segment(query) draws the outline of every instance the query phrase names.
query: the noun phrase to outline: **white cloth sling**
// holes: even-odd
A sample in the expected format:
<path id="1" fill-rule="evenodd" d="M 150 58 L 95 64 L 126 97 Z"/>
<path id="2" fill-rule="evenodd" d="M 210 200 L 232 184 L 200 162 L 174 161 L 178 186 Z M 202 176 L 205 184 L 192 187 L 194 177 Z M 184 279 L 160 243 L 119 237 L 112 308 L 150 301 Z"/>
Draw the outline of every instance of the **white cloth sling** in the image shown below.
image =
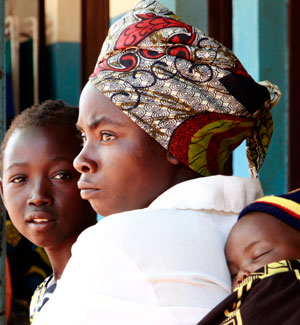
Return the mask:
<path id="1" fill-rule="evenodd" d="M 79 237 L 72 250 L 72 256 L 56 289 L 51 298 L 34 320 L 34 325 L 78 325 L 88 324 L 115 325 L 119 324 L 138 325 L 185 325 L 196 324 L 217 304 L 231 292 L 231 282 L 224 254 L 224 245 L 228 234 L 242 208 L 263 194 L 258 180 L 221 175 L 195 179 L 178 184 L 161 195 L 148 208 L 120 213 L 106 217 L 96 225 L 84 231 Z"/>

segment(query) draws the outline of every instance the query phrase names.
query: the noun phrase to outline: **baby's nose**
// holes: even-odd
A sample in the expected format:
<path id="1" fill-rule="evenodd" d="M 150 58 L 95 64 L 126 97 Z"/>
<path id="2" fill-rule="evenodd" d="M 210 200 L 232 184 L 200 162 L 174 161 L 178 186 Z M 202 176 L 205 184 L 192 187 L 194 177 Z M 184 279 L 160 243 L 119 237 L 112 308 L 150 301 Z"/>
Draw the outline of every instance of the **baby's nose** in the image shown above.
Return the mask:
<path id="1" fill-rule="evenodd" d="M 250 272 L 246 270 L 240 270 L 237 275 L 237 279 L 236 280 L 238 286 L 245 278 L 247 278 L 250 274 Z"/>

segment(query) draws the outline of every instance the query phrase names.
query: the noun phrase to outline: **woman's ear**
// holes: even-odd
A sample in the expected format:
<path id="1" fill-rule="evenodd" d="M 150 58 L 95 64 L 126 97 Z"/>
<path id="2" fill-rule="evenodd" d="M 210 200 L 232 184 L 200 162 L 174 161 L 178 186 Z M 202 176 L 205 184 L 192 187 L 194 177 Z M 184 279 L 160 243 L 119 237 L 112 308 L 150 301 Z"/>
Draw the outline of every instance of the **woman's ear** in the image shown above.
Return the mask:
<path id="1" fill-rule="evenodd" d="M 178 159 L 173 156 L 168 150 L 167 153 L 167 159 L 171 164 L 176 165 L 180 165 L 181 163 Z"/>

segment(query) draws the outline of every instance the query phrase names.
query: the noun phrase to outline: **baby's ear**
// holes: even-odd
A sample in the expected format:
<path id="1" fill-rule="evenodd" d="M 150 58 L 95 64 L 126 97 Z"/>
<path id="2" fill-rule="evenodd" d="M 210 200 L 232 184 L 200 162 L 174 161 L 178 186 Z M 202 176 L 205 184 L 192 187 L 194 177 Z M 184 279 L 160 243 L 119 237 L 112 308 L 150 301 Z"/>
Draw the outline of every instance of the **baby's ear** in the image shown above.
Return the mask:
<path id="1" fill-rule="evenodd" d="M 167 152 L 167 159 L 170 163 L 174 165 L 178 165 L 182 163 L 176 158 L 168 151 Z"/>

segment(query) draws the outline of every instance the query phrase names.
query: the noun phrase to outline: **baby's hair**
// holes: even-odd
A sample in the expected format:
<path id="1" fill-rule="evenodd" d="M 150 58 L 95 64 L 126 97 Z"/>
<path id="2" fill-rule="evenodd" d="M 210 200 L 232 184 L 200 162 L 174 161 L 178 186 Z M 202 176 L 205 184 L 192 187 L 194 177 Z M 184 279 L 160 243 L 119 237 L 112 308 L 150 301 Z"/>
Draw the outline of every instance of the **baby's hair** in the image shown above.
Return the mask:
<path id="1" fill-rule="evenodd" d="M 59 100 L 47 100 L 42 103 L 35 105 L 29 108 L 25 109 L 22 113 L 15 117 L 5 135 L 1 145 L 0 162 L 0 170 L 2 175 L 3 159 L 4 153 L 7 143 L 9 139 L 16 129 L 24 129 L 32 127 L 54 125 L 54 126 L 58 125 L 66 127 L 72 132 L 75 134 L 73 135 L 79 134 L 76 128 L 76 124 L 78 116 L 78 107 L 68 106 L 63 101 Z"/>

